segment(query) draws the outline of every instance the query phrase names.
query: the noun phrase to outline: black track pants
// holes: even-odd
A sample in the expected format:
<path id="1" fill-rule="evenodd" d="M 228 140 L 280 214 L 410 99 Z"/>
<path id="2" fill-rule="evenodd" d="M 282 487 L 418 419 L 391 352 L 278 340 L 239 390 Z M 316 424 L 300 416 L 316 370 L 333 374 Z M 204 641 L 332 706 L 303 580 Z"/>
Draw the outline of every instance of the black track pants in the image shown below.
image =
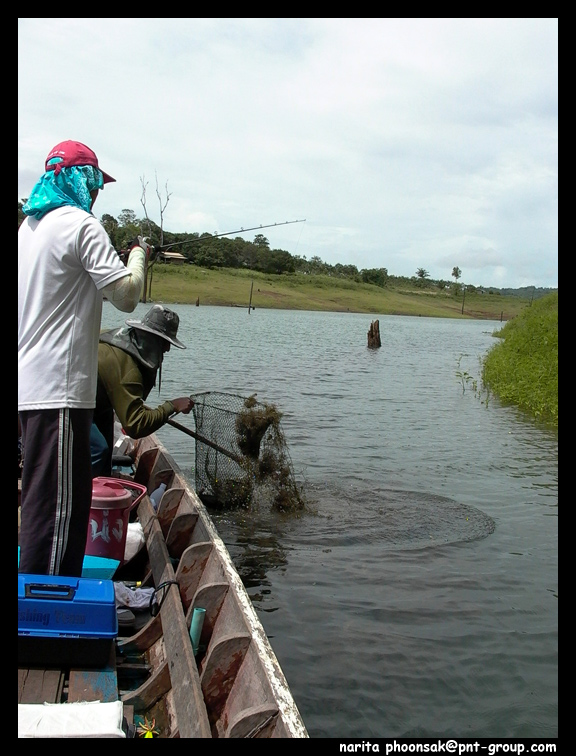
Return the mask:
<path id="1" fill-rule="evenodd" d="M 90 443 L 90 431 L 93 409 L 62 409 L 21 411 L 23 454 L 19 573 L 73 576 L 81 576 L 92 496 L 92 473 Z"/>

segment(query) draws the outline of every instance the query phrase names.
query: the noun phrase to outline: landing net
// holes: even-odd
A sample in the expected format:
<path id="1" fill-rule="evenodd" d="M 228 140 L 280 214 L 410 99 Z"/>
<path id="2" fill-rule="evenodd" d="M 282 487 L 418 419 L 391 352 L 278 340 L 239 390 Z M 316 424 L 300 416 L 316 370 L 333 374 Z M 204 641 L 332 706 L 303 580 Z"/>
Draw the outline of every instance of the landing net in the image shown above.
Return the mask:
<path id="1" fill-rule="evenodd" d="M 282 415 L 274 405 L 257 401 L 254 395 L 247 398 L 233 394 L 218 392 L 205 392 L 193 396 L 194 404 L 193 410 L 197 434 L 213 445 L 196 438 L 195 488 L 198 494 L 209 505 L 230 508 L 267 505 L 279 511 L 297 510 L 304 508 L 304 498 L 296 482 L 292 463 L 280 422 Z"/>

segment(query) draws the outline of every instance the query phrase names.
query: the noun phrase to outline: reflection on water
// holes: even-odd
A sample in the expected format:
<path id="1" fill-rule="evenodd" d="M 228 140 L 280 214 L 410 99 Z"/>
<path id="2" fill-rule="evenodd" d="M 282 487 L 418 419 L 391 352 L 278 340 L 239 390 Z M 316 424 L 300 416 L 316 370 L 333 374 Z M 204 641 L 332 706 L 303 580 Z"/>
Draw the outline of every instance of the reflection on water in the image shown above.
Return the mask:
<path id="1" fill-rule="evenodd" d="M 254 519 L 241 516 L 223 516 L 221 512 L 215 514 L 214 520 L 223 538 L 226 538 L 226 528 L 233 528 L 233 540 L 228 543 L 229 551 L 240 576 L 254 603 L 260 605 L 262 611 L 269 612 L 276 611 L 277 607 L 270 605 L 266 600 L 271 594 L 270 585 L 267 575 L 270 570 L 284 569 L 288 562 L 286 550 L 281 543 L 278 528 L 267 529 L 260 520 L 256 529 Z"/>
<path id="2" fill-rule="evenodd" d="M 295 471 L 311 504 L 308 510 L 293 516 L 262 509 L 212 514 L 255 604 L 312 737 L 557 737 L 557 549 L 558 453 L 557 434 L 493 399 L 484 403 L 458 379 L 457 370 L 480 378 L 479 360 L 494 343 L 492 335 L 501 323 L 353 314 L 273 311 L 174 306 L 181 318 L 179 336 L 190 348 L 170 351 L 163 369 L 161 400 L 210 389 L 252 396 L 278 405 Z M 175 428 L 163 427 L 158 434 L 193 483 L 194 479 L 194 442 Z M 373 318 L 379 317 L 382 349 L 367 350 L 366 334 Z M 105 326 L 121 323 L 113 308 L 105 308 Z M 149 308 L 140 304 L 139 316 Z"/>

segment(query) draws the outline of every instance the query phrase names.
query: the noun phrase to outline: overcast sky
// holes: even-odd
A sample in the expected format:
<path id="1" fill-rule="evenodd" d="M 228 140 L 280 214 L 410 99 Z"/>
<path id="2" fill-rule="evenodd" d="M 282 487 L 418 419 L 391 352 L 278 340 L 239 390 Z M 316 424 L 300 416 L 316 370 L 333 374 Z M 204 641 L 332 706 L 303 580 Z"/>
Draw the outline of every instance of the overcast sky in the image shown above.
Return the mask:
<path id="1" fill-rule="evenodd" d="M 272 247 L 310 258 L 367 268 L 386 268 L 391 275 L 413 276 L 422 267 L 434 278 L 450 281 L 454 265 L 462 269 L 461 283 L 500 287 L 558 287 L 558 19 L 206 18 L 19 18 L 18 199 L 26 198 L 44 169 L 44 159 L 53 145 L 68 138 L 84 142 L 97 153 L 101 167 L 118 180 L 102 191 L 93 210 L 97 217 L 130 209 L 142 218 L 142 176 L 147 183 L 147 207 L 150 218 L 160 224 L 156 182 L 163 196 L 170 195 L 163 222 L 165 231 L 218 233 L 300 219 L 307 221 L 263 230 Z M 242 235 L 251 242 L 257 231 Z"/>

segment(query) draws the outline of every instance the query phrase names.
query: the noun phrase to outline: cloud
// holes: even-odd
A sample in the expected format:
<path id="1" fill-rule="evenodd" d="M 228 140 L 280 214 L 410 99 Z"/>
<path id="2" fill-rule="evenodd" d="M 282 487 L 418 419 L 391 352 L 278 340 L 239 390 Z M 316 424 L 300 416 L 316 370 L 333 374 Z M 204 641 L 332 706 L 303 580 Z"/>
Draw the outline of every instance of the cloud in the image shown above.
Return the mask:
<path id="1" fill-rule="evenodd" d="M 356 264 L 359 268 L 386 267 L 391 274 L 412 276 L 422 266 L 434 277 L 449 280 L 452 268 L 458 264 L 466 282 L 487 286 L 557 286 L 557 278 L 558 22 L 552 19 L 19 19 L 19 199 L 26 196 L 41 173 L 46 152 L 57 142 L 72 137 L 95 149 L 104 168 L 119 180 L 100 195 L 94 212 L 115 215 L 127 207 L 141 215 L 141 177 L 169 186 L 171 197 L 164 218 L 167 231 L 218 232 L 301 218 L 307 223 L 274 228 L 267 234 L 272 247 L 309 257 L 316 255 L 329 263 Z M 148 213 L 159 223 L 152 201 Z"/>

